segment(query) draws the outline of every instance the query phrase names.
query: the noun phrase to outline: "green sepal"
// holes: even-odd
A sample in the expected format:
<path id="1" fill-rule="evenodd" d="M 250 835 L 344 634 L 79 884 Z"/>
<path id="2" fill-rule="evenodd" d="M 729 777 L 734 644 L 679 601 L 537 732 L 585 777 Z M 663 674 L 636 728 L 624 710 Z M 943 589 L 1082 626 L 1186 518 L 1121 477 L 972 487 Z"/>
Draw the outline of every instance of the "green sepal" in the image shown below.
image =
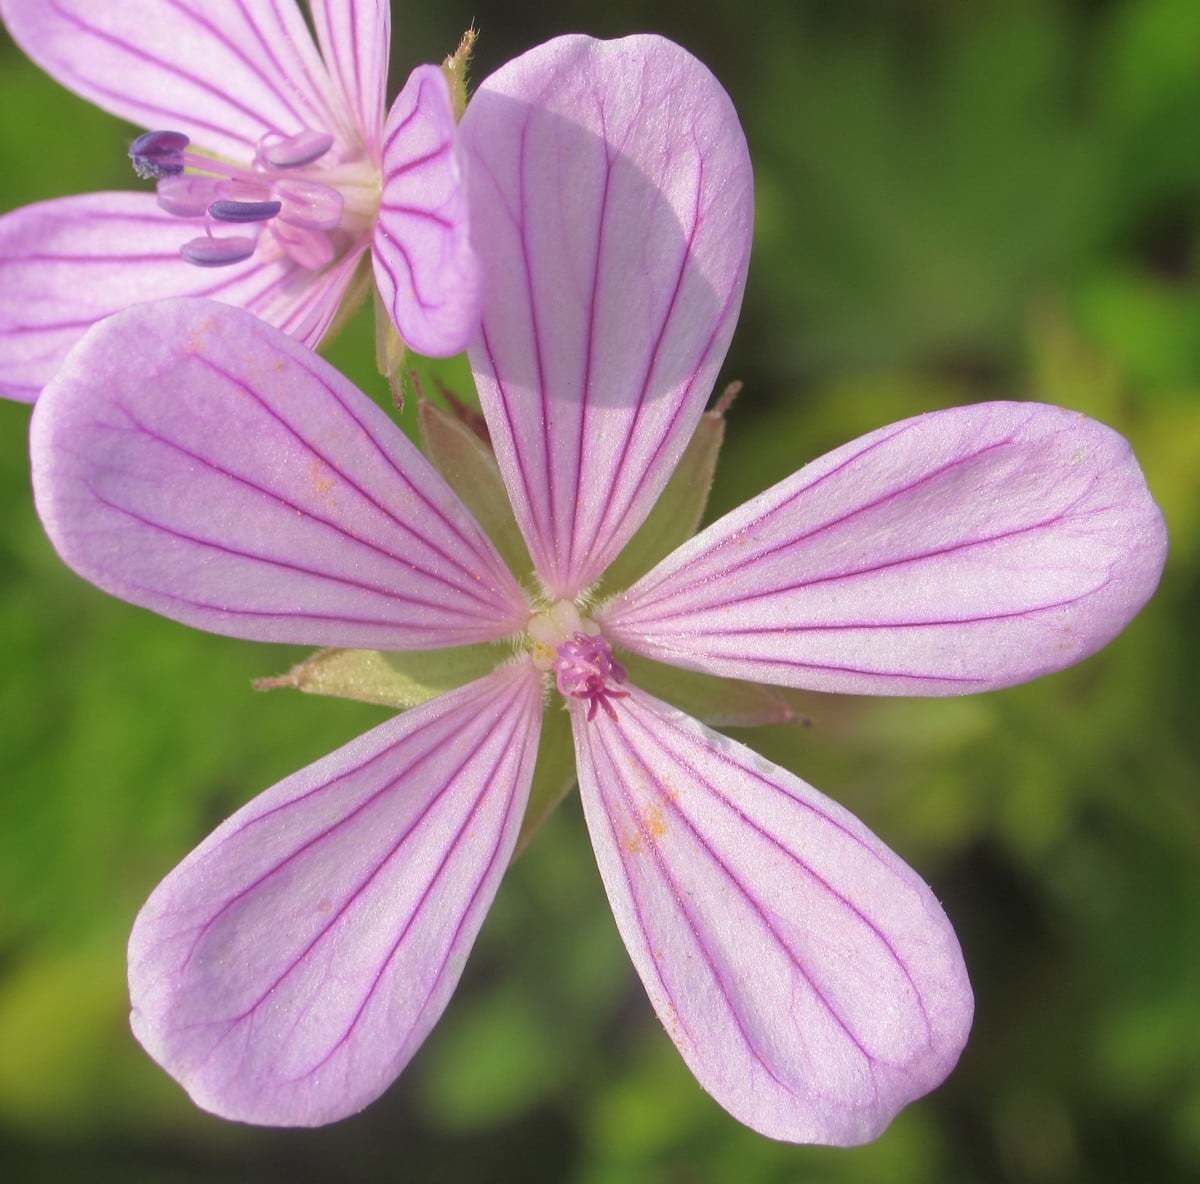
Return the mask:
<path id="1" fill-rule="evenodd" d="M 503 645 L 480 644 L 428 651 L 379 652 L 370 650 L 328 649 L 319 650 L 283 675 L 255 680 L 254 689 L 267 690 L 288 687 L 306 693 L 349 699 L 401 709 L 411 708 L 490 673 L 511 654 Z"/>
<path id="2" fill-rule="evenodd" d="M 403 409 L 403 394 L 401 382 L 401 374 L 408 352 L 377 289 L 374 298 L 375 326 L 375 349 L 377 370 L 387 380 L 398 408 Z"/>
<path id="3" fill-rule="evenodd" d="M 628 588 L 695 533 L 703 517 L 725 433 L 724 411 L 727 403 L 723 397 L 716 407 L 703 415 L 673 474 L 648 517 L 603 576 L 598 595 L 603 596 Z"/>
<path id="4" fill-rule="evenodd" d="M 519 528 L 512 512 L 507 492 L 492 450 L 462 421 L 430 403 L 422 401 L 417 409 L 422 450 L 474 516 L 512 572 L 520 577 L 533 569 Z"/>
<path id="5" fill-rule="evenodd" d="M 574 747 L 569 713 L 555 694 L 547 704 L 544 714 L 537 758 L 529 799 L 513 858 L 522 854 L 529 842 L 575 785 L 577 778 Z"/>
<path id="6" fill-rule="evenodd" d="M 473 25 L 464 32 L 454 53 L 443 60 L 441 68 L 449 86 L 455 120 L 461 120 L 466 107 L 468 96 L 469 70 L 478 33 Z"/>
<path id="7" fill-rule="evenodd" d="M 669 665 L 621 650 L 618 656 L 627 671 L 630 683 L 713 727 L 750 727 L 787 724 L 806 726 L 810 723 L 804 695 L 788 688 L 773 687 L 745 681 L 709 675 Z"/>

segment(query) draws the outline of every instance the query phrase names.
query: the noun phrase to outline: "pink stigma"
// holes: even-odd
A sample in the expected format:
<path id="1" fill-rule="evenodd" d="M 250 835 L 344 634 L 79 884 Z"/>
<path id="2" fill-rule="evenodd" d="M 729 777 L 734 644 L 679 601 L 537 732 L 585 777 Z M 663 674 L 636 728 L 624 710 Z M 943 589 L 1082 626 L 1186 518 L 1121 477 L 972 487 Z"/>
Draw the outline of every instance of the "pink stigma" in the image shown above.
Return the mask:
<path id="1" fill-rule="evenodd" d="M 616 688 L 626 680 L 626 671 L 613 657 L 609 644 L 600 636 L 576 632 L 572 637 L 557 647 L 554 668 L 558 690 L 563 696 L 587 701 L 589 705 L 587 720 L 593 720 L 599 708 L 603 708 L 612 720 L 616 718 L 610 699 L 629 697 L 627 692 Z"/>

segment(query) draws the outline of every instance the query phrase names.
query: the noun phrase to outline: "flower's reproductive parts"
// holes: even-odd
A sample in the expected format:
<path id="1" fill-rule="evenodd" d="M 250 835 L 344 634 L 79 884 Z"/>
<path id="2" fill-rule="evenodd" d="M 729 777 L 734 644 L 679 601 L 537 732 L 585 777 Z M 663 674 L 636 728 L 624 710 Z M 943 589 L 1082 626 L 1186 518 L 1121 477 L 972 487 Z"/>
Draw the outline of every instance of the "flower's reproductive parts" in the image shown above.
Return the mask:
<path id="1" fill-rule="evenodd" d="M 587 703 L 587 721 L 595 720 L 597 711 L 602 709 L 612 718 L 616 719 L 611 700 L 628 697 L 628 691 L 621 688 L 627 678 L 625 669 L 613 656 L 611 647 L 596 622 L 582 616 L 574 602 L 563 600 L 555 603 L 533 617 L 527 631 L 533 664 L 539 669 L 553 674 L 556 688 L 564 698 Z"/>
<path id="2" fill-rule="evenodd" d="M 382 184 L 380 168 L 363 149 L 338 145 L 334 134 L 315 128 L 287 136 L 272 132 L 263 136 L 248 167 L 190 151 L 190 139 L 180 131 L 160 130 L 144 133 L 132 143 L 128 155 L 140 177 L 157 179 L 157 203 L 170 215 L 194 221 L 204 232 L 180 246 L 180 254 L 187 262 L 204 267 L 230 266 L 260 251 L 265 259 L 282 255 L 309 271 L 321 270 L 342 254 L 367 241 L 379 209 Z"/>
<path id="3" fill-rule="evenodd" d="M 283 0 L 204 4 L 191 0 L 123 0 L 119 5 L 83 0 L 0 0 L 0 20 L 21 50 L 66 88 L 145 131 L 129 147 L 133 166 L 157 191 L 87 193 L 44 200 L 0 215 L 0 396 L 33 402 L 76 342 L 97 322 L 132 305 L 177 297 L 200 297 L 243 308 L 315 349 L 373 285 L 392 328 L 381 364 L 394 371 L 402 346 L 427 356 L 450 356 L 464 350 L 478 326 L 481 286 L 478 259 L 472 245 L 456 119 L 462 101 L 464 58 L 452 75 L 431 63 L 415 65 L 390 107 L 386 106 L 391 6 L 384 0 L 341 3 Z"/>

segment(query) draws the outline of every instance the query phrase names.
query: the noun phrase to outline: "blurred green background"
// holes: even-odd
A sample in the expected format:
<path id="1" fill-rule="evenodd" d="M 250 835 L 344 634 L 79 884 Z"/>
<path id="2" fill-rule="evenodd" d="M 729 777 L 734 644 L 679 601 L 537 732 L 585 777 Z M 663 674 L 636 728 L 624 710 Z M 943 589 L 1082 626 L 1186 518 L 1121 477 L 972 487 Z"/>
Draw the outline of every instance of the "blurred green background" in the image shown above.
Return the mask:
<path id="1" fill-rule="evenodd" d="M 0 752 L 0 1178 L 16 1182 L 571 1181 L 887 1182 L 893 1184 L 1164 1182 L 1200 1180 L 1200 766 L 1197 524 L 1200 496 L 1200 8 L 1195 0 L 851 0 L 781 4 L 569 0 L 551 5 L 444 0 L 436 6 L 396 5 L 393 88 L 416 61 L 440 59 L 473 17 L 481 30 L 475 77 L 557 31 L 662 31 L 704 58 L 729 89 L 745 123 L 758 176 L 757 248 L 742 319 L 723 377 L 744 379 L 710 512 L 719 514 L 833 445 L 900 416 L 991 397 L 1035 397 L 1077 408 L 1112 424 L 1131 438 L 1172 529 L 1172 554 L 1159 596 L 1113 647 L 1077 668 L 1026 687 L 962 701 L 883 701 L 813 696 L 810 729 L 765 729 L 742 737 L 851 807 L 935 885 L 959 931 L 979 998 L 974 1034 L 956 1074 L 871 1146 L 847 1152 L 773 1144 L 740 1127 L 695 1086 L 642 996 L 606 907 L 576 800 L 570 799 L 510 873 L 446 1017 L 397 1086 L 363 1115 L 314 1133 L 255 1130 L 206 1117 L 144 1056 L 127 1031 L 122 952 L 132 916 L 153 885 L 208 829 L 248 796 L 384 718 L 380 708 L 250 689 L 250 678 L 283 670 L 300 652 L 209 637 L 109 599 L 71 576 L 50 551 L 31 507 L 25 455 L 27 408 L 0 405 Z M 0 35 L 0 210 L 69 192 L 135 186 L 123 157 L 130 130 L 58 88 Z M 335 362 L 379 398 L 367 313 L 330 350 Z M 464 390 L 461 362 L 444 372 Z"/>

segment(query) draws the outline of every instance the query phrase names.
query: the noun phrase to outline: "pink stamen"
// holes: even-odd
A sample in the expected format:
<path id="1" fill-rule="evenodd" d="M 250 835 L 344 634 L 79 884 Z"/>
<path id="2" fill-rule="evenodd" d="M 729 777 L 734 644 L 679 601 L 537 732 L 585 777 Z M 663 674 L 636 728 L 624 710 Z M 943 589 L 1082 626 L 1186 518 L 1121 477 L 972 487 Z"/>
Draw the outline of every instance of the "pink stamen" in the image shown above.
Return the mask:
<path id="1" fill-rule="evenodd" d="M 183 152 L 180 157 L 184 168 L 196 173 L 254 185 L 261 185 L 263 180 L 262 175 L 213 158 L 189 152 Z"/>

